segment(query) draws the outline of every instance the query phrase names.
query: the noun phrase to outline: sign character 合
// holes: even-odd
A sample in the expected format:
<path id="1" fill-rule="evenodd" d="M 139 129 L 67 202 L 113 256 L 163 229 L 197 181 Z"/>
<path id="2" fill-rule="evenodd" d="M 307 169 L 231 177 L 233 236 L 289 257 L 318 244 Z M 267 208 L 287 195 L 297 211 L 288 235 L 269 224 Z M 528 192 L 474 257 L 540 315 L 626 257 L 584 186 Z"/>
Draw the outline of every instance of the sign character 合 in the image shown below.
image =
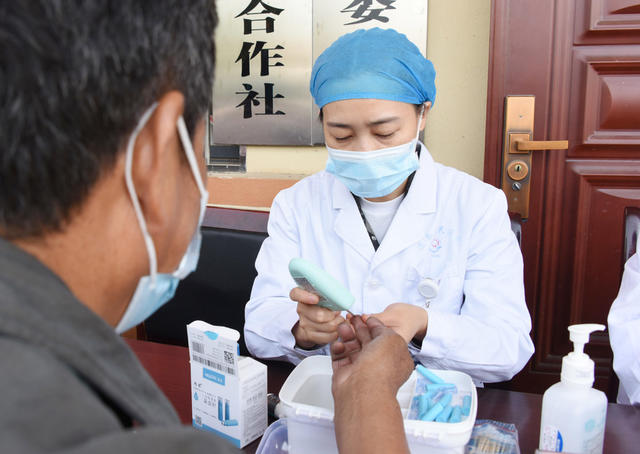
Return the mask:
<path id="1" fill-rule="evenodd" d="M 272 7 L 261 0 L 251 0 L 249 5 L 241 12 L 234 17 L 237 18 L 243 15 L 271 14 L 279 15 L 284 9 Z M 263 10 L 259 12 L 252 12 L 258 5 L 262 6 Z"/>
<path id="2" fill-rule="evenodd" d="M 274 26 L 275 20 L 272 16 L 254 19 L 248 18 L 243 18 L 243 34 L 248 35 L 254 31 L 263 30 L 267 33 L 273 33 L 275 28 Z M 280 15 L 284 9 L 273 7 L 260 0 L 251 0 L 248 6 L 234 18 L 237 18 L 241 16 L 258 15 L 269 14 Z M 264 21 L 264 28 L 254 28 L 254 23 L 259 23 Z M 261 11 L 255 12 L 253 11 L 259 6 L 263 7 Z"/>

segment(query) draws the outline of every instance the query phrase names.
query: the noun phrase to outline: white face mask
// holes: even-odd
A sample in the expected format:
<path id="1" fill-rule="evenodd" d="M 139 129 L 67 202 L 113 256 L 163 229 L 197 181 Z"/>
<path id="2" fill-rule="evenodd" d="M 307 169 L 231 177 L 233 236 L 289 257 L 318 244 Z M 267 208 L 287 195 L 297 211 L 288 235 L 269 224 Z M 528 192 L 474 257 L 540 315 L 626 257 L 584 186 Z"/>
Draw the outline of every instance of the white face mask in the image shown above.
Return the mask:
<path id="1" fill-rule="evenodd" d="M 177 126 L 180 138 L 195 181 L 200 193 L 200 209 L 199 218 L 196 230 L 177 269 L 171 274 L 157 273 L 157 265 L 156 250 L 146 225 L 132 179 L 132 162 L 134 145 L 138 135 L 150 117 L 158 104 L 153 104 L 143 115 L 128 141 L 126 153 L 125 172 L 125 180 L 138 222 L 144 239 L 149 261 L 150 271 L 148 275 L 141 278 L 130 302 L 122 318 L 115 329 L 119 334 L 133 327 L 142 322 L 173 297 L 179 281 L 195 270 L 199 257 L 201 242 L 201 235 L 200 228 L 202 224 L 208 199 L 208 194 L 203 183 L 189 135 L 183 117 L 178 118 Z"/>
<path id="2" fill-rule="evenodd" d="M 392 147 L 371 151 L 353 151 L 334 149 L 326 145 L 329 155 L 326 171 L 335 175 L 354 194 L 360 197 L 369 198 L 383 197 L 391 193 L 402 184 L 408 176 L 419 168 L 419 161 L 415 152 L 420 129 L 420 124 L 424 110 L 423 105 L 418 120 L 418 126 L 414 139 L 407 143 Z"/>

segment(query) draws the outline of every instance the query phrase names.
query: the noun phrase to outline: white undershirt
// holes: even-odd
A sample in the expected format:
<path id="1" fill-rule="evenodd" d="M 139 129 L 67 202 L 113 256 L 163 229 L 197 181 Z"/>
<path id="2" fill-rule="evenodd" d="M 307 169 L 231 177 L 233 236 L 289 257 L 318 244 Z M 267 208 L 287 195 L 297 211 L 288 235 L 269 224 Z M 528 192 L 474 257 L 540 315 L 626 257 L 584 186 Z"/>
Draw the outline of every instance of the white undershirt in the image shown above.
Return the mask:
<path id="1" fill-rule="evenodd" d="M 404 198 L 404 194 L 401 195 L 389 201 L 379 202 L 373 202 L 359 197 L 361 208 L 374 233 L 380 244 L 385 236 L 392 221 L 401 203 Z"/>

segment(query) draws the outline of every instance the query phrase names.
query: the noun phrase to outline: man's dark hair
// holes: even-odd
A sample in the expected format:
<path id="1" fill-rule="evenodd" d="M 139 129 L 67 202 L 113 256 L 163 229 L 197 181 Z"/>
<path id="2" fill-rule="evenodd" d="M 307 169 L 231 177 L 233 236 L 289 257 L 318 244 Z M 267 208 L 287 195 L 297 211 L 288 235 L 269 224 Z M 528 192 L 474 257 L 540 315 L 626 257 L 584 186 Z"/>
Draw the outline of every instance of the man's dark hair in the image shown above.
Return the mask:
<path id="1" fill-rule="evenodd" d="M 213 32 L 217 21 L 213 0 L 30 0 L 26 1 L 2 1 L 0 10 L 0 235 L 7 238 L 34 236 L 62 229 L 102 174 L 111 168 L 143 112 L 157 99 L 170 90 L 180 91 L 185 97 L 185 120 L 190 131 L 206 111 L 211 98 L 214 64 Z"/>

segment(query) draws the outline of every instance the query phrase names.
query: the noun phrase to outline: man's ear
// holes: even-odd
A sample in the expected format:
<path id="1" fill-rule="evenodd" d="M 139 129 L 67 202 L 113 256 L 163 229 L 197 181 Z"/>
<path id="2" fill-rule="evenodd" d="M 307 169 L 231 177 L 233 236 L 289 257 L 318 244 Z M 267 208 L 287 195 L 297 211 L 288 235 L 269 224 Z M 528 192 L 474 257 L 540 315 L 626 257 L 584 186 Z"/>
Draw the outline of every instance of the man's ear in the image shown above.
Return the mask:
<path id="1" fill-rule="evenodd" d="M 426 125 L 426 119 L 427 115 L 430 110 L 432 103 L 431 101 L 428 101 L 422 105 L 424 105 L 424 111 L 423 111 L 420 123 L 420 131 L 423 131 Z"/>
<path id="2" fill-rule="evenodd" d="M 176 169 L 181 163 L 181 145 L 178 134 L 177 125 L 178 118 L 184 113 L 184 97 L 180 92 L 170 91 L 162 96 L 157 102 L 156 108 L 151 116 L 140 132 L 134 146 L 132 164 L 132 177 L 134 185 L 149 232 L 153 238 L 153 233 L 162 229 L 171 215 L 171 204 L 167 202 L 171 195 L 167 192 L 174 191 L 178 183 L 177 178 L 179 173 Z"/>

